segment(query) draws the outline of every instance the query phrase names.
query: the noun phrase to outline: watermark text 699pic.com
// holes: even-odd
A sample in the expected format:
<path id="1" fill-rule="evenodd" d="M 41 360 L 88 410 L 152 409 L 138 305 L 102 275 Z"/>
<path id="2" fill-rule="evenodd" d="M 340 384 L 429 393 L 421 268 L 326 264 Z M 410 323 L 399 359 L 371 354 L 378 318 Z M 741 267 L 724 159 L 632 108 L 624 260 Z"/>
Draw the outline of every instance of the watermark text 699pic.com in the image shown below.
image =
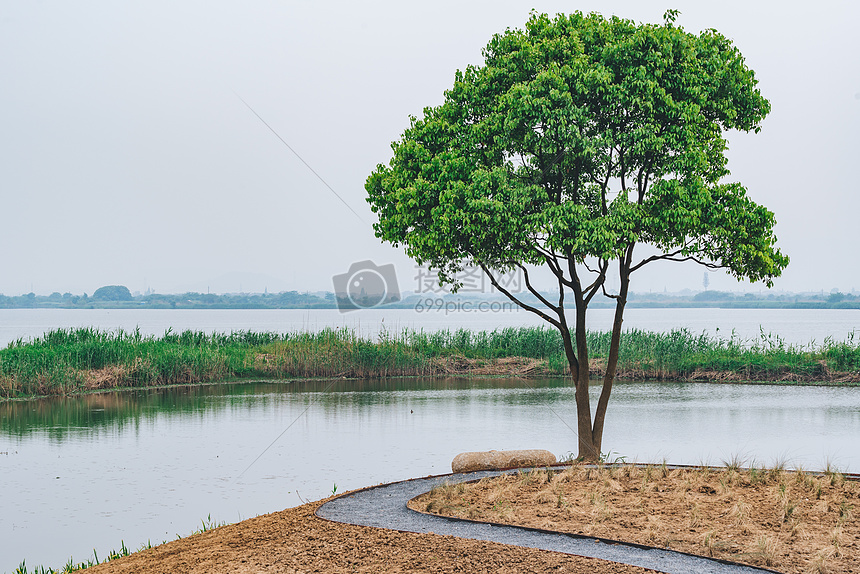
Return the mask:
<path id="1" fill-rule="evenodd" d="M 416 266 L 414 295 L 419 296 L 413 308 L 418 312 L 434 311 L 455 312 L 496 312 L 518 310 L 518 306 L 511 301 L 468 297 L 482 294 L 499 295 L 498 285 L 512 293 L 521 292 L 523 281 L 521 272 L 517 269 L 506 272 L 493 272 L 493 280 L 478 267 L 466 266 L 451 278 L 460 285 L 457 294 L 466 296 L 457 298 L 449 284 L 440 285 L 438 273 L 424 266 Z M 332 279 L 338 308 L 342 313 L 360 309 L 368 309 L 400 302 L 402 297 L 394 264 L 376 265 L 372 260 L 354 262 L 345 273 L 335 275 Z"/>

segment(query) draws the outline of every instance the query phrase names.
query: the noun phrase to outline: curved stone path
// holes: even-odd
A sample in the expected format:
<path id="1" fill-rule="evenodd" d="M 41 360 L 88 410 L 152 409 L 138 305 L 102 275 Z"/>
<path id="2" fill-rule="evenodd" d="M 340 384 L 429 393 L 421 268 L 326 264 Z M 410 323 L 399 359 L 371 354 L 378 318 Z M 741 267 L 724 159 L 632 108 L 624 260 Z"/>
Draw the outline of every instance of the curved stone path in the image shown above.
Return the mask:
<path id="1" fill-rule="evenodd" d="M 639 545 L 521 527 L 481 523 L 420 513 L 407 508 L 407 501 L 443 483 L 454 484 L 516 471 L 482 471 L 409 480 L 372 487 L 344 495 L 320 506 L 315 513 L 321 518 L 335 522 L 389 529 L 405 532 L 451 535 L 474 540 L 489 541 L 601 559 L 647 568 L 670 574 L 749 574 L 775 571 L 716 560 L 669 550 L 648 547 Z"/>

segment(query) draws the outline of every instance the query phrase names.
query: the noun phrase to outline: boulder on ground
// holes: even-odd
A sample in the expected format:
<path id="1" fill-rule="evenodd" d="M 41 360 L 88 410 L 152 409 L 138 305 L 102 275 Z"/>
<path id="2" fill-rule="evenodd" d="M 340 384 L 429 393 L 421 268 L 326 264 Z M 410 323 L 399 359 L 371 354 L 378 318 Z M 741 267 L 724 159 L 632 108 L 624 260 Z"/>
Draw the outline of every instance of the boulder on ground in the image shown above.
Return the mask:
<path id="1" fill-rule="evenodd" d="M 452 471 L 456 473 L 469 472 L 483 470 L 497 470 L 510 468 L 537 467 L 551 465 L 557 462 L 555 455 L 546 450 L 538 449 L 528 449 L 524 450 L 516 450 L 498 451 L 494 450 L 482 452 L 467 452 L 458 454 L 452 461 Z"/>

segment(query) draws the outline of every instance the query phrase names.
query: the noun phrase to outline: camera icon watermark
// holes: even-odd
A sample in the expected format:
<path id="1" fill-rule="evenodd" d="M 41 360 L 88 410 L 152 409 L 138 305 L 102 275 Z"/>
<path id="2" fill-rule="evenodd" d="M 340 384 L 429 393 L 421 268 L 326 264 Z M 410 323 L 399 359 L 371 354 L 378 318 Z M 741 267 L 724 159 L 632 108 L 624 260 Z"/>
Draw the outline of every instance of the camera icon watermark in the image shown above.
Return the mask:
<path id="1" fill-rule="evenodd" d="M 332 277 L 337 305 L 340 312 L 347 312 L 355 310 L 372 308 L 401 300 L 394 264 L 390 264 L 378 266 L 369 260 L 359 262 L 353 263 L 347 272 Z"/>

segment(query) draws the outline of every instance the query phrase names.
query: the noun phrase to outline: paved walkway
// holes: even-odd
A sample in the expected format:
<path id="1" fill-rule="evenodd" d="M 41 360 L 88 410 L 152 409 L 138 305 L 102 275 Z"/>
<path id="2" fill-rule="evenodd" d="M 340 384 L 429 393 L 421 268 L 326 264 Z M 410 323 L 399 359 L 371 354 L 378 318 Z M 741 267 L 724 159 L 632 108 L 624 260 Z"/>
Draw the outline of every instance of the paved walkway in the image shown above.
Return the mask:
<path id="1" fill-rule="evenodd" d="M 419 533 L 431 533 L 457 536 L 462 538 L 503 543 L 613 561 L 652 569 L 670 574 L 749 574 L 775 571 L 719 561 L 673 551 L 568 534 L 551 532 L 512 526 L 502 526 L 423 514 L 409 509 L 406 502 L 442 483 L 454 484 L 501 474 L 506 471 L 482 471 L 410 480 L 377 486 L 339 497 L 320 506 L 316 513 L 321 518 L 337 522 Z"/>

